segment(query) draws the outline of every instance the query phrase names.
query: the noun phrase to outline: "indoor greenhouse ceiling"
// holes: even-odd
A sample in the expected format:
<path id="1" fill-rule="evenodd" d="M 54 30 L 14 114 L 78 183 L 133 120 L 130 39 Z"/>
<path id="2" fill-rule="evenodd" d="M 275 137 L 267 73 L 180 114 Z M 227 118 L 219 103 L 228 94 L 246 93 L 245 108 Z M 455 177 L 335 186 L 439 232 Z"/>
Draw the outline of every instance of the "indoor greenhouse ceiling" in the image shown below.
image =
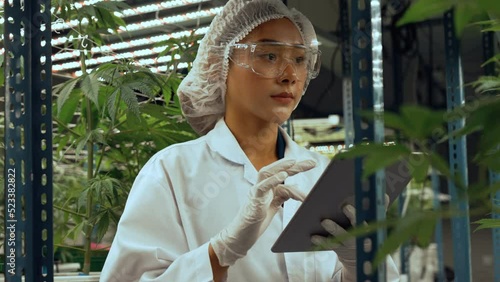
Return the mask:
<path id="1" fill-rule="evenodd" d="M 166 72 L 170 56 L 159 56 L 166 47 L 157 45 L 170 38 L 178 38 L 189 35 L 193 32 L 200 35 L 205 34 L 212 19 L 220 11 L 227 0 L 124 0 L 131 7 L 117 14 L 127 24 L 120 28 L 119 35 L 106 35 L 103 47 L 92 47 L 90 57 L 86 59 L 87 72 L 104 63 L 126 60 L 148 68 L 155 72 Z M 445 83 L 442 71 L 444 67 L 444 38 L 442 28 L 437 22 L 431 30 L 426 24 L 410 28 L 409 32 L 398 34 L 401 38 L 399 43 L 407 49 L 401 54 L 402 58 L 405 89 L 404 97 L 392 90 L 394 84 L 392 39 L 394 19 L 401 15 L 410 0 L 388 1 L 383 1 L 384 47 L 384 101 L 387 109 L 391 109 L 399 103 L 408 103 L 417 102 L 435 107 L 445 107 Z M 343 105 L 342 100 L 342 64 L 340 43 L 339 10 L 339 0 L 286 0 L 288 6 L 296 8 L 307 16 L 312 22 L 316 30 L 320 44 L 322 66 L 320 74 L 309 86 L 307 92 L 295 113 L 297 118 L 327 117 L 331 114 L 341 114 Z M 52 24 L 52 59 L 54 85 L 62 79 L 81 75 L 80 51 L 65 47 L 69 33 L 78 22 L 65 22 L 56 19 Z M 476 77 L 482 70 L 476 62 L 481 61 L 480 39 L 471 37 L 466 33 L 462 45 L 464 71 L 464 80 L 469 81 L 469 77 Z M 435 78 L 432 86 L 436 90 L 434 95 L 428 95 L 428 85 L 418 82 L 426 77 L 430 69 Z M 91 5 L 104 0 L 88 0 L 77 5 Z M 433 41 L 433 51 L 429 52 L 429 48 L 425 42 Z M 431 70 L 429 64 L 431 56 L 435 58 Z M 397 7 L 391 6 L 395 2 L 406 3 Z M 4 49 L 0 49 L 0 54 L 4 53 Z M 79 34 L 83 39 L 86 34 Z"/>
<path id="2" fill-rule="evenodd" d="M 127 3 L 131 8 L 115 14 L 125 20 L 126 26 L 120 28 L 119 37 L 115 35 L 107 36 L 105 45 L 91 48 L 92 57 L 85 62 L 89 71 L 101 64 L 121 60 L 133 60 L 139 65 L 149 67 L 152 71 L 159 72 L 166 71 L 165 64 L 169 57 L 165 56 L 158 58 L 158 54 L 166 48 L 154 46 L 171 38 L 178 38 L 189 35 L 192 31 L 196 30 L 196 34 L 204 34 L 211 20 L 221 9 L 222 5 L 217 3 L 219 1 L 201 0 L 146 1 L 132 1 L 128 0 Z M 64 48 L 64 44 L 69 38 L 64 34 L 78 22 L 74 21 L 69 22 L 55 21 L 52 26 L 53 32 L 52 44 L 55 48 L 52 60 L 54 73 L 63 73 L 75 76 L 81 75 L 79 57 L 79 51 L 75 51 Z"/>

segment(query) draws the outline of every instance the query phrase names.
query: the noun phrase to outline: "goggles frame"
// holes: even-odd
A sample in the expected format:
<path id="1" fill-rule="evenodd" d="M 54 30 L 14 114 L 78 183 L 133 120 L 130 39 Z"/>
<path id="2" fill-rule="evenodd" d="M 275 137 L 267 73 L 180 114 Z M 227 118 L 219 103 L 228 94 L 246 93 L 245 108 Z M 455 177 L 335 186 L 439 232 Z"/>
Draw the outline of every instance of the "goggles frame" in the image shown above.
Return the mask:
<path id="1" fill-rule="evenodd" d="M 286 58 L 287 62 L 283 62 L 280 71 L 275 75 L 267 75 L 256 70 L 253 64 L 254 53 L 258 46 L 282 46 L 286 47 L 303 49 L 309 61 L 306 63 L 307 79 L 313 79 L 317 77 L 319 73 L 321 64 L 321 51 L 316 49 L 309 48 L 302 44 L 294 44 L 274 41 L 270 42 L 264 42 L 235 43 L 229 45 L 231 49 L 229 55 L 229 59 L 237 65 L 244 68 L 250 70 L 256 74 L 268 78 L 277 78 L 283 75 L 285 70 L 288 65 L 292 65 L 295 71 L 297 71 L 292 59 Z M 235 50 L 240 50 L 248 52 L 250 64 L 237 61 L 233 57 Z"/>

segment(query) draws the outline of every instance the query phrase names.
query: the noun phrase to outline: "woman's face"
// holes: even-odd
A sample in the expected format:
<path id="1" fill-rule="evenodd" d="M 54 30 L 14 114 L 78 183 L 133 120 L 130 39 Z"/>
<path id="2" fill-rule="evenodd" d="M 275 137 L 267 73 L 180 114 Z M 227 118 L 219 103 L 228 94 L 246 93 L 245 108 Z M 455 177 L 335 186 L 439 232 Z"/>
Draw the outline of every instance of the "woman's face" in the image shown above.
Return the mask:
<path id="1" fill-rule="evenodd" d="M 285 68 L 282 74 L 275 78 L 270 78 L 264 77 L 255 73 L 250 69 L 235 64 L 234 62 L 230 61 L 229 70 L 227 80 L 226 103 L 226 117 L 236 118 L 245 122 L 249 122 L 253 120 L 259 122 L 281 124 L 287 120 L 301 99 L 307 75 L 294 69 L 293 64 L 288 64 Z M 297 28 L 290 20 L 284 18 L 265 22 L 257 27 L 242 40 L 238 43 L 275 42 L 279 42 L 291 44 L 304 44 L 301 36 Z"/>

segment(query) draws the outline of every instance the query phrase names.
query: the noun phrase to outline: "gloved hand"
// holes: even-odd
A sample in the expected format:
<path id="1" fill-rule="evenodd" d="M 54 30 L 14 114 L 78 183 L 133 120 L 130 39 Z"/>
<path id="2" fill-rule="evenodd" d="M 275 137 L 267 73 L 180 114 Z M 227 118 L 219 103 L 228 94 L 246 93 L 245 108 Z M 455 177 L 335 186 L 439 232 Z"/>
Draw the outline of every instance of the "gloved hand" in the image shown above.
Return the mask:
<path id="1" fill-rule="evenodd" d="M 210 239 L 210 243 L 218 258 L 220 266 L 230 266 L 238 259 L 245 256 L 248 251 L 267 228 L 274 216 L 285 201 L 291 198 L 299 201 L 303 201 L 306 195 L 299 190 L 294 186 L 282 184 L 288 176 L 289 176 L 312 169 L 316 164 L 313 160 L 309 160 L 298 162 L 288 159 L 282 159 L 263 168 L 259 171 L 257 184 L 252 187 L 249 192 L 248 201 L 240 209 L 238 213 L 231 223 L 217 235 Z"/>
<path id="2" fill-rule="evenodd" d="M 356 271 L 356 238 L 351 238 L 342 242 L 342 243 L 331 246 L 331 248 L 337 255 L 339 261 L 343 264 L 342 275 L 342 281 L 356 281 L 357 272 Z M 345 235 L 347 231 L 339 225 L 330 219 L 324 219 L 321 223 L 322 227 L 330 234 L 334 237 Z M 356 226 L 356 209 L 350 204 L 344 206 L 342 210 L 350 222 L 352 226 Z M 312 235 L 311 240 L 314 245 L 324 245 L 327 238 L 319 235 Z M 386 193 L 385 198 L 385 207 L 387 212 L 389 202 L 389 197 Z M 365 243 L 365 249 L 371 249 L 371 242 L 369 241 Z"/>
<path id="3" fill-rule="evenodd" d="M 340 243 L 330 247 L 337 254 L 339 262 L 343 264 L 342 274 L 342 281 L 356 281 L 356 238 L 351 238 Z M 330 219 L 324 219 L 321 223 L 322 227 L 330 234 L 335 237 L 344 235 L 348 232 L 339 225 Z M 355 208 L 351 205 L 347 205 L 342 208 L 344 213 L 354 227 L 356 224 L 356 213 Z M 313 235 L 311 238 L 312 243 L 316 245 L 323 245 L 328 238 L 318 235 Z"/>

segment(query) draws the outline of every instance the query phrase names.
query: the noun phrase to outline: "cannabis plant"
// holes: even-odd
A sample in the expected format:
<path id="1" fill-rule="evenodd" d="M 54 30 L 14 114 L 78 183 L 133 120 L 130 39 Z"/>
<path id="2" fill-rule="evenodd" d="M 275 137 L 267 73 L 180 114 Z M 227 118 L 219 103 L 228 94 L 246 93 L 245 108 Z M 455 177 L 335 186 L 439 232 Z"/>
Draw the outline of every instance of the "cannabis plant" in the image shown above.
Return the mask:
<path id="1" fill-rule="evenodd" d="M 136 65 L 132 59 L 103 64 L 90 72 L 86 65 L 86 59 L 93 57 L 92 48 L 101 46 L 106 40 L 107 33 L 118 33 L 119 26 L 126 26 L 123 20 L 114 14 L 127 7 L 123 2 L 107 1 L 94 4 L 90 6 L 75 6 L 71 1 L 58 1 L 55 6 L 55 16 L 64 19 L 65 22 L 76 19 L 79 23 L 69 31 L 68 38 L 73 38 L 64 47 L 79 50 L 81 76 L 75 77 L 53 87 L 55 129 L 53 135 L 54 144 L 58 144 L 53 158 L 60 163 L 69 164 L 77 164 L 86 171 L 86 177 L 66 188 L 72 190 L 58 195 L 65 198 L 54 200 L 56 210 L 65 212 L 69 230 L 65 236 L 54 236 L 62 241 L 55 243 L 60 247 L 68 236 L 76 240 L 83 235 L 84 273 L 89 273 L 91 256 L 91 243 L 100 241 L 110 228 L 118 222 L 132 180 L 145 162 L 155 151 L 174 143 L 190 140 L 196 136 L 182 116 L 175 93 L 182 77 L 176 70 L 179 61 L 171 60 L 167 74 L 154 73 L 145 67 Z M 174 48 L 177 53 L 196 48 L 197 36 L 188 36 L 182 43 L 176 42 L 185 49 L 171 47 L 175 42 L 168 42 L 165 53 L 169 55 Z"/>

